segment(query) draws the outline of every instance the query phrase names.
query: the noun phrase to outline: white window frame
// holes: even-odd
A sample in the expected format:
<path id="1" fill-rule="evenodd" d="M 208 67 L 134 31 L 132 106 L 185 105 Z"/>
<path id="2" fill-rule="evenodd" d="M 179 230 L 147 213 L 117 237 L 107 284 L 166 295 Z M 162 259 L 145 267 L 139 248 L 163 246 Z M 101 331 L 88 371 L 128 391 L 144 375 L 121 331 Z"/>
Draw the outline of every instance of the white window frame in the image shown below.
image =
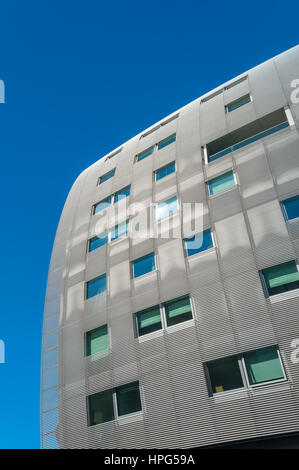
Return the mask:
<path id="1" fill-rule="evenodd" d="M 141 278 L 144 278 L 144 276 L 147 276 L 157 271 L 158 270 L 157 261 L 157 256 L 155 252 L 150 252 L 148 253 L 143 255 L 136 258 L 130 262 L 130 271 L 131 279 L 133 280 Z M 134 276 L 134 262 L 149 255 L 152 254 L 154 255 L 155 270 L 147 272 L 137 277 Z"/>
<path id="2" fill-rule="evenodd" d="M 187 240 L 185 237 L 183 240 L 183 244 L 184 254 L 186 258 L 190 258 L 196 255 L 200 255 L 199 256 L 209 252 L 215 249 L 216 245 L 215 246 L 215 241 L 214 232 L 211 227 L 206 227 L 208 228 L 204 228 L 201 233 L 202 233 L 207 230 L 210 230 L 212 241 L 213 246 L 212 247 L 194 254 L 189 256 L 188 257 Z M 199 233 L 197 232 L 195 235 L 196 235 Z"/>
<path id="3" fill-rule="evenodd" d="M 251 102 L 253 102 L 253 99 L 251 93 L 246 93 L 246 94 L 239 97 L 239 99 L 242 98 L 248 95 L 249 97 L 249 102 L 242 104 L 236 108 L 230 111 L 229 109 L 230 103 L 231 105 L 234 101 L 238 100 L 238 98 L 235 99 L 225 105 L 225 113 L 228 114 L 245 105 L 250 103 Z"/>
<path id="4" fill-rule="evenodd" d="M 224 193 L 232 189 L 236 186 L 238 186 L 238 183 L 236 175 L 236 171 L 233 169 L 226 171 L 225 172 L 213 177 L 206 181 L 207 186 L 208 190 L 208 195 L 209 197 L 213 197 L 221 193 Z M 228 173 L 232 171 L 235 184 L 234 185 L 230 187 L 213 194 L 210 193 L 209 181 L 211 181 L 219 176 L 226 175 L 224 174 Z"/>
<path id="5" fill-rule="evenodd" d="M 174 216 L 178 211 L 179 213 L 181 208 L 180 205 L 180 201 L 178 195 L 179 194 L 174 194 L 173 196 L 167 197 L 167 199 L 155 203 L 155 207 L 154 214 L 155 222 L 158 223 L 163 220 L 167 220 L 165 219 Z M 178 207 L 176 211 L 168 214 L 158 219 L 157 218 L 157 207 L 159 204 L 163 204 L 175 197 L 176 197 L 177 201 L 177 205 Z"/>
<path id="6" fill-rule="evenodd" d="M 163 178 L 163 180 L 168 177 L 173 173 L 176 173 L 177 169 L 176 166 L 176 162 L 177 161 L 173 160 L 169 162 L 155 170 L 154 169 L 153 175 L 154 173 L 154 182 L 156 183 L 162 180 Z M 156 179 L 157 173 L 158 172 L 164 168 L 165 168 L 169 166 L 174 163 L 174 167 L 175 167 L 174 171 L 170 174 L 165 176 L 159 180 Z"/>

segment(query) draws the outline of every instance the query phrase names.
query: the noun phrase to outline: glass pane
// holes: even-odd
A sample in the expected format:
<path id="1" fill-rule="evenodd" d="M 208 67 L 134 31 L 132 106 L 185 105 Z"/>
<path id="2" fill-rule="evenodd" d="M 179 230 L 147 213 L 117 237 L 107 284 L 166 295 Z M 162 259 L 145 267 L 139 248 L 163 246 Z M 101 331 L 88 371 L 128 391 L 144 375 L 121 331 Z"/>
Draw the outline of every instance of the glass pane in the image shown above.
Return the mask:
<path id="1" fill-rule="evenodd" d="M 139 388 L 139 382 L 133 382 L 133 383 L 119 387 L 116 390 L 117 403 L 118 415 L 120 416 L 140 411 L 142 410 L 141 404 Z"/>
<path id="2" fill-rule="evenodd" d="M 155 270 L 155 258 L 154 253 L 151 253 L 147 255 L 140 258 L 139 258 L 133 262 L 133 274 L 134 278 L 136 278 L 150 272 Z"/>
<path id="3" fill-rule="evenodd" d="M 236 184 L 235 183 L 233 171 L 231 171 L 226 173 L 208 181 L 210 195 L 212 195 L 216 193 L 232 187 Z"/>
<path id="4" fill-rule="evenodd" d="M 115 193 L 114 199 L 114 203 L 117 203 L 118 201 L 127 197 L 130 195 L 130 186 L 127 186 L 127 187 Z"/>
<path id="5" fill-rule="evenodd" d="M 170 144 L 176 140 L 176 134 L 174 134 L 162 140 L 158 143 L 158 150 L 159 150 L 163 148 Z"/>
<path id="6" fill-rule="evenodd" d="M 105 174 L 100 177 L 100 183 L 102 183 L 114 176 L 115 170 L 114 168 L 113 170 L 112 170 L 109 172 Z"/>
<path id="7" fill-rule="evenodd" d="M 43 347 L 45 351 L 46 350 L 54 347 L 59 345 L 59 333 L 57 330 L 56 332 L 49 334 L 45 334 L 44 337 L 44 343 Z"/>
<path id="8" fill-rule="evenodd" d="M 288 221 L 299 217 L 299 196 L 296 196 L 283 201 L 283 205 L 287 216 Z"/>
<path id="9" fill-rule="evenodd" d="M 89 425 L 94 425 L 113 420 L 114 416 L 113 399 L 112 390 L 108 390 L 89 396 Z"/>
<path id="10" fill-rule="evenodd" d="M 57 365 L 58 365 L 59 361 L 59 349 L 57 346 L 56 348 L 48 350 L 49 351 L 44 352 L 43 357 L 43 367 L 44 369 L 48 369 Z"/>
<path id="11" fill-rule="evenodd" d="M 167 326 L 171 326 L 176 324 L 182 322 L 192 319 L 192 313 L 189 296 L 173 301 L 172 301 L 165 304 L 165 312 L 166 316 Z"/>
<path id="12" fill-rule="evenodd" d="M 284 375 L 281 363 L 278 355 L 277 346 L 272 346 L 264 348 L 257 350 L 248 352 L 243 354 L 245 362 L 247 372 L 249 379 L 251 385 L 274 380 L 283 379 Z"/>
<path id="13" fill-rule="evenodd" d="M 45 411 L 59 407 L 58 406 L 58 388 L 56 387 L 43 392 L 43 411 Z"/>
<path id="14" fill-rule="evenodd" d="M 243 387 L 243 382 L 238 362 L 237 356 L 231 356 L 229 357 L 220 359 L 213 361 L 207 363 L 207 367 L 213 393 L 217 393 L 221 392 L 235 389 Z"/>
<path id="15" fill-rule="evenodd" d="M 156 220 L 158 220 L 164 217 L 168 216 L 178 210 L 178 203 L 176 195 L 168 200 L 163 202 L 156 205 Z"/>
<path id="16" fill-rule="evenodd" d="M 227 105 L 227 111 L 230 112 L 250 102 L 250 98 L 249 94 L 246 95 L 241 97 L 235 100 Z"/>
<path id="17" fill-rule="evenodd" d="M 117 225 L 112 229 L 111 234 L 111 241 L 121 237 L 125 237 L 128 233 L 129 229 L 129 220 L 127 220 Z"/>
<path id="18" fill-rule="evenodd" d="M 94 206 L 94 214 L 98 213 L 103 210 L 110 206 L 111 202 L 111 196 L 108 197 L 98 203 Z"/>
<path id="19" fill-rule="evenodd" d="M 106 290 L 106 275 L 104 275 L 97 278 L 87 282 L 87 298 L 90 298 L 103 292 Z"/>
<path id="20" fill-rule="evenodd" d="M 281 292 L 285 290 L 290 290 L 295 289 L 299 287 L 299 274 L 295 260 L 272 267 L 268 268 L 262 271 L 265 279 L 269 294 L 272 295 L 272 294 Z M 278 290 L 275 288 L 285 286 L 291 285 L 291 289 L 286 289 L 284 288 Z"/>
<path id="21" fill-rule="evenodd" d="M 89 252 L 90 252 L 98 248 L 107 244 L 107 242 L 108 238 L 107 233 L 102 233 L 98 238 L 97 236 L 90 239 L 89 242 Z"/>
<path id="22" fill-rule="evenodd" d="M 202 252 L 213 247 L 213 243 L 210 229 L 208 229 L 198 234 L 197 234 L 191 238 L 185 240 L 186 244 L 187 256 L 192 256 L 192 255 L 197 253 Z"/>
<path id="23" fill-rule="evenodd" d="M 175 172 L 175 162 L 171 162 L 171 163 L 157 170 L 155 174 L 156 174 L 156 181 L 157 181 L 165 177 L 174 172 Z"/>
<path id="24" fill-rule="evenodd" d="M 151 147 L 142 152 L 137 155 L 137 161 L 139 161 L 147 157 L 153 153 L 154 151 L 154 146 Z"/>
<path id="25" fill-rule="evenodd" d="M 160 308 L 161 307 L 158 306 L 151 308 L 138 313 L 137 315 L 138 333 L 139 336 L 150 333 L 157 330 L 161 329 L 162 327 L 160 312 Z"/>
<path id="26" fill-rule="evenodd" d="M 107 351 L 108 349 L 108 329 L 107 325 L 103 325 L 103 326 L 88 332 L 87 332 L 86 336 L 87 346 L 87 356 L 92 355 L 103 351 Z"/>

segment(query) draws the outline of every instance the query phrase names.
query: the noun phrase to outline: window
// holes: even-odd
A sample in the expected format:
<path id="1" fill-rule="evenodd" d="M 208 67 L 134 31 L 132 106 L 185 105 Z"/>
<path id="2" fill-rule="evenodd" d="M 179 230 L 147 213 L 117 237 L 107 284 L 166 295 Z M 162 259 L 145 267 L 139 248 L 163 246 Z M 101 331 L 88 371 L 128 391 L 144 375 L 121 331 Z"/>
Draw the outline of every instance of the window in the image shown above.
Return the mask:
<path id="1" fill-rule="evenodd" d="M 88 356 L 108 351 L 108 329 L 107 325 L 104 325 L 100 327 L 90 331 L 86 333 L 86 355 Z"/>
<path id="2" fill-rule="evenodd" d="M 150 308 L 137 313 L 136 315 L 137 325 L 137 335 L 140 336 L 153 332 L 162 328 L 160 309 L 159 305 L 154 307 Z"/>
<path id="3" fill-rule="evenodd" d="M 110 196 L 101 201 L 95 205 L 94 206 L 93 214 L 99 213 L 100 212 L 110 206 L 112 197 Z"/>
<path id="4" fill-rule="evenodd" d="M 121 416 L 140 411 L 142 410 L 141 403 L 139 387 L 139 382 L 137 381 L 132 383 L 118 387 L 116 389 L 116 396 L 118 416 Z"/>
<path id="5" fill-rule="evenodd" d="M 176 134 L 173 134 L 168 137 L 160 141 L 157 145 L 157 149 L 160 150 L 165 147 L 176 141 Z"/>
<path id="6" fill-rule="evenodd" d="M 88 299 L 102 293 L 107 290 L 106 289 L 106 274 L 103 275 L 98 277 L 94 279 L 87 282 L 86 296 L 87 298 Z"/>
<path id="7" fill-rule="evenodd" d="M 236 109 L 250 102 L 251 102 L 251 98 L 249 94 L 247 94 L 231 102 L 225 106 L 226 112 L 231 112 Z"/>
<path id="8" fill-rule="evenodd" d="M 178 210 L 178 203 L 177 196 L 175 196 L 163 202 L 157 204 L 156 207 L 156 220 L 159 220 L 163 218 L 172 214 Z"/>
<path id="9" fill-rule="evenodd" d="M 88 245 L 88 250 L 89 252 L 93 251 L 98 248 L 107 244 L 107 238 L 108 240 L 107 233 L 104 233 L 98 237 L 96 236 L 90 239 Z"/>
<path id="10" fill-rule="evenodd" d="M 202 103 L 206 102 L 215 97 L 223 93 L 223 91 L 227 90 L 235 86 L 244 81 L 248 78 L 247 75 L 246 76 L 239 78 L 241 79 L 236 80 L 223 88 L 205 97 L 201 100 L 201 104 Z"/>
<path id="11" fill-rule="evenodd" d="M 271 382 L 286 380 L 286 377 L 281 359 L 278 347 L 273 345 L 239 354 L 207 362 L 205 366 L 209 390 L 211 395 L 235 389 L 247 387 L 252 387 Z"/>
<path id="12" fill-rule="evenodd" d="M 100 424 L 122 416 L 142 411 L 142 408 L 140 395 L 139 382 L 137 381 L 118 387 L 91 395 L 87 398 L 88 413 L 88 425 L 90 426 Z"/>
<path id="13" fill-rule="evenodd" d="M 155 180 L 158 181 L 163 178 L 167 176 L 176 171 L 175 161 L 172 162 L 166 165 L 155 171 Z"/>
<path id="14" fill-rule="evenodd" d="M 232 187 L 236 184 L 233 171 L 229 171 L 229 172 L 223 174 L 217 177 L 212 179 L 207 182 L 209 191 L 209 194 L 212 195 L 224 190 Z"/>
<path id="15" fill-rule="evenodd" d="M 284 108 L 279 109 L 245 125 L 211 142 L 206 145 L 207 154 L 209 163 L 229 153 L 276 132 L 290 125 Z"/>
<path id="16" fill-rule="evenodd" d="M 138 161 L 138 162 L 151 155 L 154 151 L 155 146 L 153 146 L 149 148 L 140 153 L 136 156 L 136 161 Z"/>
<path id="17" fill-rule="evenodd" d="M 114 204 L 118 202 L 123 199 L 124 199 L 130 195 L 130 185 L 116 192 L 114 196 Z"/>
<path id="18" fill-rule="evenodd" d="M 244 387 L 243 381 L 240 370 L 238 358 L 236 355 L 208 362 L 206 365 L 209 377 L 211 387 L 213 394 L 221 392 L 235 389 Z"/>
<path id="19" fill-rule="evenodd" d="M 264 348 L 257 350 L 248 352 L 243 354 L 247 373 L 250 385 L 254 385 L 271 381 L 285 379 L 285 376 L 279 354 L 276 346 L 272 346 Z"/>
<path id="20" fill-rule="evenodd" d="M 103 175 L 99 178 L 98 184 L 101 184 L 106 181 L 113 177 L 115 173 L 115 169 L 112 170 Z"/>
<path id="21" fill-rule="evenodd" d="M 247 79 L 248 77 L 247 75 L 242 77 L 241 78 L 236 80 L 229 84 L 224 87 L 224 90 L 227 90 L 234 87 L 235 86 L 241 83 Z"/>
<path id="22" fill-rule="evenodd" d="M 282 201 L 282 206 L 283 210 L 286 220 L 292 220 L 296 218 L 299 218 L 299 195 L 298 195 Z"/>
<path id="23" fill-rule="evenodd" d="M 266 297 L 287 291 L 299 288 L 299 276 L 298 267 L 295 261 L 290 261 L 285 263 L 271 267 L 265 269 L 261 271 L 261 276 L 262 282 L 265 292 Z"/>
<path id="24" fill-rule="evenodd" d="M 115 241 L 114 240 L 119 238 L 124 237 L 128 234 L 129 228 L 129 219 L 127 219 L 127 220 L 117 225 L 111 230 L 111 235 L 110 233 L 111 239 L 111 241 Z"/>
<path id="25" fill-rule="evenodd" d="M 166 302 L 163 304 L 154 306 L 145 310 L 139 312 L 135 314 L 136 326 L 136 331 L 137 337 L 145 335 L 161 329 L 175 325 L 192 319 L 193 317 L 189 295 L 184 297 Z"/>
<path id="26" fill-rule="evenodd" d="M 203 232 L 199 233 L 188 239 L 185 239 L 185 247 L 187 256 L 191 256 L 197 253 L 199 253 L 207 250 L 214 247 L 210 228 L 203 231 Z"/>
<path id="27" fill-rule="evenodd" d="M 137 259 L 132 262 L 133 273 L 132 273 L 134 278 L 136 278 L 153 271 L 156 269 L 155 262 L 155 257 L 154 253 L 151 253 L 147 255 Z"/>
<path id="28" fill-rule="evenodd" d="M 122 151 L 123 147 L 121 147 L 121 148 L 113 152 L 106 157 L 105 161 L 106 161 L 112 158 L 118 154 Z"/>
<path id="29" fill-rule="evenodd" d="M 189 296 L 183 298 L 169 302 L 165 304 L 165 311 L 167 326 L 171 326 L 182 322 L 187 321 L 192 319 L 192 314 Z"/>
<path id="30" fill-rule="evenodd" d="M 171 122 L 179 117 L 179 113 L 175 115 L 162 122 L 158 125 L 151 129 L 150 129 L 142 134 L 140 137 L 140 139 L 141 139 L 153 133 L 158 130 L 161 126 L 165 126 L 167 124 Z"/>

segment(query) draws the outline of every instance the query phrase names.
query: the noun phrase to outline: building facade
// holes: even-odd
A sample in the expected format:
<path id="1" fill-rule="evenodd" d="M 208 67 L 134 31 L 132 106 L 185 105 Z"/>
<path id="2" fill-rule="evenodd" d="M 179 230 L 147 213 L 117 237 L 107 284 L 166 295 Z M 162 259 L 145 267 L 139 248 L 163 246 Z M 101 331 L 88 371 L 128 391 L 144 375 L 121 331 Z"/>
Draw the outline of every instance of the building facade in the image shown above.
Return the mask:
<path id="1" fill-rule="evenodd" d="M 239 441 L 299 433 L 299 340 L 299 107 L 295 81 L 299 79 L 299 47 L 295 47 L 239 76 L 189 104 L 132 139 L 87 169 L 77 178 L 66 200 L 57 231 L 50 264 L 45 306 L 42 353 L 41 444 L 43 448 L 185 448 L 229 444 Z M 193 202 L 202 208 L 201 229 L 193 238 L 186 238 L 182 213 L 183 204 Z M 125 213 L 124 205 L 145 208 L 154 229 L 150 237 L 130 236 L 136 212 Z M 183 236 L 161 237 L 169 220 Z M 117 223 L 110 214 L 120 207 Z"/>

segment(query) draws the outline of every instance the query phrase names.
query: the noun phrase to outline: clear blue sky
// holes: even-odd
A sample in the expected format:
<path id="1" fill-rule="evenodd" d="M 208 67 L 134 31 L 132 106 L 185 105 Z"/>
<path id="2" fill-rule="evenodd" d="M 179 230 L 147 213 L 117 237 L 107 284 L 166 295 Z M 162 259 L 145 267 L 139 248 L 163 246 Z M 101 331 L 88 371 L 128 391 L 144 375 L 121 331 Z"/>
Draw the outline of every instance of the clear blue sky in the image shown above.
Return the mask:
<path id="1" fill-rule="evenodd" d="M 56 228 L 65 199 L 72 184 L 79 173 L 102 156 L 147 127 L 216 86 L 267 59 L 297 44 L 299 10 L 298 1 L 280 2 L 273 1 L 229 2 L 184 0 L 120 1 L 86 0 L 10 0 L 1 2 L 0 55 L 0 78 L 6 83 L 6 104 L 0 104 L 0 128 L 1 182 L 2 310 L 0 318 L 0 337 L 6 343 L 6 364 L 0 364 L 0 448 L 39 448 L 39 394 L 40 358 L 43 306 L 49 260 Z"/>

